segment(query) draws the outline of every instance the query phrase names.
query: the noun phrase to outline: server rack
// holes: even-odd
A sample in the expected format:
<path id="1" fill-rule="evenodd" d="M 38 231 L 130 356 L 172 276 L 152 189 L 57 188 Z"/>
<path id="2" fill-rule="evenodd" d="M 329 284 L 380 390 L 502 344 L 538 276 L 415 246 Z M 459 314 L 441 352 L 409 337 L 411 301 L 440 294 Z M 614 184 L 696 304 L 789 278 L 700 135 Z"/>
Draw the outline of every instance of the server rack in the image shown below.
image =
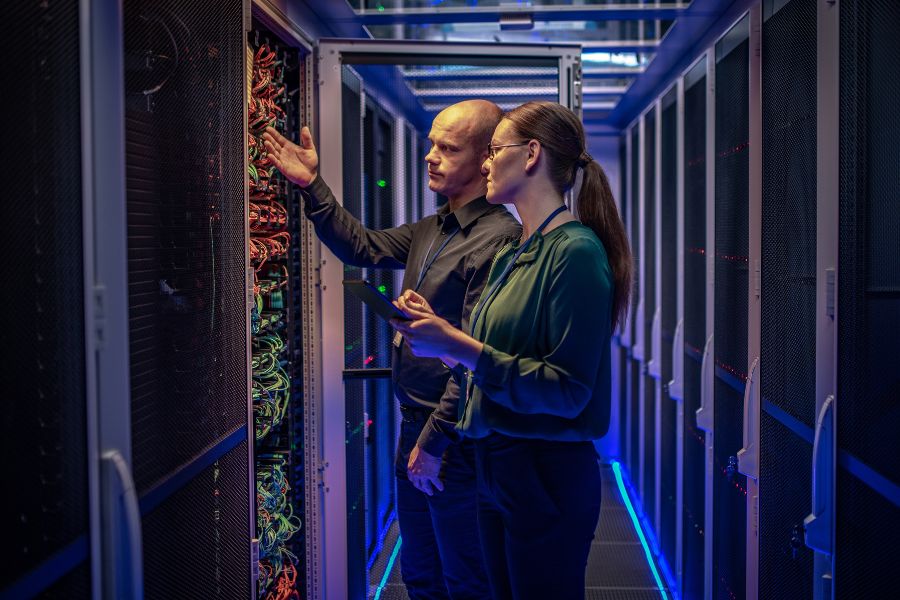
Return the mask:
<path id="1" fill-rule="evenodd" d="M 900 6 L 893 2 L 880 0 L 864 3 L 839 3 L 839 79 L 838 134 L 840 153 L 838 158 L 837 277 L 826 272 L 826 285 L 836 284 L 837 371 L 834 403 L 836 418 L 836 527 L 834 531 L 834 597 L 875 597 L 891 593 L 885 573 L 896 572 L 898 562 L 893 552 L 885 552 L 875 540 L 893 539 L 900 534 L 900 453 L 896 428 L 900 414 L 900 381 L 895 361 L 900 349 L 896 332 L 900 330 L 900 264 L 897 249 L 900 229 L 896 198 L 900 191 L 896 176 L 898 115 L 896 108 L 900 46 L 894 27 L 900 20 Z M 825 478 L 814 481 L 815 492 L 821 495 L 830 484 Z M 828 456 L 816 456 L 816 469 L 829 468 Z M 837 14 L 823 10 L 819 17 L 830 24 Z M 818 430 L 819 451 L 827 448 L 822 439 L 828 430 Z M 828 498 L 816 498 L 815 512 L 819 513 Z M 827 544 L 816 543 L 817 550 L 827 550 Z"/>
<path id="2" fill-rule="evenodd" d="M 298 143 L 301 127 L 310 123 L 312 103 L 310 96 L 311 44 L 277 9 L 265 3 L 254 4 L 248 42 L 249 114 L 249 206 L 251 273 L 254 299 L 251 309 L 253 404 L 255 427 L 254 477 L 257 505 L 255 524 L 259 550 L 257 593 L 259 597 L 294 594 L 306 598 L 307 566 L 306 506 L 308 494 L 306 451 L 307 437 L 305 398 L 309 381 L 309 360 L 311 308 L 305 238 L 309 236 L 300 189 L 285 179 L 269 162 L 259 136 L 268 125 Z"/>
<path id="3" fill-rule="evenodd" d="M 652 373 L 659 387 L 656 411 L 657 417 L 656 430 L 659 435 L 656 465 L 656 486 L 659 495 L 656 524 L 661 552 L 668 566 L 673 568 L 677 564 L 676 539 L 677 505 L 677 478 L 679 471 L 677 407 L 669 385 L 673 378 L 673 349 L 677 319 L 677 264 L 679 255 L 677 247 L 678 211 L 678 142 L 677 119 L 679 109 L 677 86 L 673 86 L 660 100 L 659 150 L 659 165 L 657 215 L 657 316 L 654 321 L 654 369 Z"/>
<path id="4" fill-rule="evenodd" d="M 657 305 L 656 297 L 657 227 L 657 167 L 659 163 L 657 154 L 658 138 L 659 105 L 657 101 L 644 116 L 642 123 L 643 149 L 641 188 L 642 229 L 641 234 L 641 300 L 642 327 L 641 331 L 642 355 L 640 390 L 641 429 L 640 490 L 644 512 L 651 526 L 657 525 L 656 510 L 658 502 L 656 482 L 657 446 L 658 432 L 656 428 L 657 380 L 653 373 L 655 343 L 654 339 Z"/>
<path id="5" fill-rule="evenodd" d="M 244 3 L 238 0 L 222 3 L 186 6 L 173 2 L 126 2 L 124 9 L 126 187 L 132 467 L 141 511 L 145 592 L 148 597 L 201 596 L 216 588 L 225 597 L 243 598 L 251 593 L 251 531 L 252 505 L 248 411 L 248 344 L 245 169 L 245 90 Z M 190 532 L 190 543 L 183 543 L 185 531 Z"/>
<path id="6" fill-rule="evenodd" d="M 105 76 L 91 60 L 91 31 L 98 17 L 85 2 L 21 4 L 9 7 L 4 34 L 15 55 L 16 69 L 4 71 L 3 81 L 17 98 L 16 118 L 7 119 L 5 136 L 19 141 L 15 150 L 17 175 L 9 178 L 4 212 L 2 246 L 8 260 L 4 266 L 14 308 L 5 310 L 2 319 L 3 340 L 16 362 L 3 367 L 2 382 L 8 402 L 2 419 L 2 447 L 8 479 L 2 504 L 4 569 L 0 578 L 0 597 L 87 598 L 100 589 L 99 539 L 92 532 L 99 520 L 99 485 L 97 465 L 96 337 L 90 322 L 94 307 L 93 212 L 95 205 L 93 138 L 100 132 L 94 128 L 94 81 Z M 108 158 L 101 149 L 98 158 Z"/>
<path id="7" fill-rule="evenodd" d="M 680 566 L 676 568 L 680 575 L 680 590 L 684 598 L 701 597 L 704 589 L 705 519 L 705 435 L 699 424 L 698 411 L 701 407 L 703 388 L 702 369 L 708 337 L 706 319 L 707 281 L 707 228 L 706 223 L 708 154 L 707 149 L 707 57 L 703 56 L 683 77 L 683 130 L 692 134 L 681 137 L 683 192 L 683 246 L 682 255 L 684 279 L 682 294 L 683 329 L 682 390 L 684 407 L 681 425 L 683 434 L 682 455 L 682 485 Z M 675 353 L 680 351 L 676 342 Z"/>
<path id="8" fill-rule="evenodd" d="M 809 511 L 811 480 L 796 474 L 812 471 L 812 435 L 816 412 L 816 357 L 810 350 L 816 343 L 816 223 L 817 211 L 816 162 L 816 1 L 792 0 L 780 6 L 763 4 L 762 45 L 762 199 L 761 210 L 761 343 L 759 379 L 761 398 L 759 445 L 759 598 L 781 596 L 811 599 L 813 593 L 813 554 L 803 546 L 803 519 Z"/>
<path id="9" fill-rule="evenodd" d="M 632 126 L 630 137 L 629 188 L 630 238 L 635 271 L 633 295 L 629 324 L 631 342 L 627 393 L 628 399 L 628 463 L 631 480 L 641 482 L 641 437 L 640 385 L 642 349 L 642 319 L 641 292 L 642 284 L 640 274 L 642 256 L 641 251 L 640 169 L 641 153 L 640 121 Z"/>

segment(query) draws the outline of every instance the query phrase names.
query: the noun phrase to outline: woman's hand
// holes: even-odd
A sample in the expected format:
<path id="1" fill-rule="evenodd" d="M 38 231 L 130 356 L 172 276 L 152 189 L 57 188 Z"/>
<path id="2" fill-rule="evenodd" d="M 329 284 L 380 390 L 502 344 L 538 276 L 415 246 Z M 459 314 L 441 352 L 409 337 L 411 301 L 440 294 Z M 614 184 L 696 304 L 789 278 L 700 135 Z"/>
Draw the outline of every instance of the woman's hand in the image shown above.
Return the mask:
<path id="1" fill-rule="evenodd" d="M 436 314 L 426 299 L 412 289 L 406 289 L 393 303 L 402 311 L 408 314 L 407 309 L 429 314 L 434 315 Z"/>
<path id="2" fill-rule="evenodd" d="M 439 358 L 453 368 L 458 362 L 473 370 L 484 345 L 465 334 L 444 319 L 436 315 L 426 299 L 412 290 L 407 290 L 393 303 L 402 311 L 410 317 L 411 321 L 391 320 L 391 325 L 401 333 L 414 356 Z"/>
<path id="3" fill-rule="evenodd" d="M 427 305 L 421 305 L 415 302 L 405 301 L 400 297 L 395 303 L 402 311 L 410 317 L 411 321 L 391 320 L 391 325 L 403 335 L 414 356 L 421 357 L 435 357 L 452 356 L 451 351 L 453 346 L 454 336 L 459 331 L 446 320 L 434 314 Z"/>

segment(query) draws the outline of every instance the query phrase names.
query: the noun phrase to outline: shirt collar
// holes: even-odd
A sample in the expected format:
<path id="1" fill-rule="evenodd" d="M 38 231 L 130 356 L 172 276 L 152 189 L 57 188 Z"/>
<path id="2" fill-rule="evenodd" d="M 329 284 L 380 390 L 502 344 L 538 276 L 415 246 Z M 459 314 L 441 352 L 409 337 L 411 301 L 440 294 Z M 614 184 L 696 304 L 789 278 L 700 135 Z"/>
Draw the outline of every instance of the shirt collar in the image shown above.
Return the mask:
<path id="1" fill-rule="evenodd" d="M 449 203 L 446 203 L 438 209 L 437 214 L 440 222 L 443 228 L 445 222 L 450 221 L 456 221 L 461 229 L 465 229 L 494 207 L 487 201 L 484 195 L 467 203 L 455 211 L 451 213 L 449 207 Z"/>

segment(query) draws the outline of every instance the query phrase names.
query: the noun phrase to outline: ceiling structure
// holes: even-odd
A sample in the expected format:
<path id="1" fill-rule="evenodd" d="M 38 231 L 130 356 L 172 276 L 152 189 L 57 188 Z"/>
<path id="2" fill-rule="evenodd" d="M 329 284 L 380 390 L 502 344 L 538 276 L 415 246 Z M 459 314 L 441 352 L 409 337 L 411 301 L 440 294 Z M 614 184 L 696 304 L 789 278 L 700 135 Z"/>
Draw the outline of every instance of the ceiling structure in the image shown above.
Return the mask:
<path id="1" fill-rule="evenodd" d="M 388 41 L 398 39 L 443 42 L 577 43 L 582 45 L 583 77 L 583 115 L 587 133 L 595 135 L 613 134 L 630 123 L 645 106 L 663 90 L 708 41 L 708 32 L 717 21 L 740 13 L 753 0 L 694 0 L 690 2 L 642 0 L 345 0 L 352 11 L 342 10 L 342 20 L 349 18 L 366 29 L 372 38 Z M 506 109 L 526 98 L 556 97 L 553 69 L 531 69 L 526 80 L 513 69 L 453 65 L 430 67 L 412 65 L 399 67 L 408 86 L 429 113 L 460 99 L 476 96 L 491 99 Z"/>

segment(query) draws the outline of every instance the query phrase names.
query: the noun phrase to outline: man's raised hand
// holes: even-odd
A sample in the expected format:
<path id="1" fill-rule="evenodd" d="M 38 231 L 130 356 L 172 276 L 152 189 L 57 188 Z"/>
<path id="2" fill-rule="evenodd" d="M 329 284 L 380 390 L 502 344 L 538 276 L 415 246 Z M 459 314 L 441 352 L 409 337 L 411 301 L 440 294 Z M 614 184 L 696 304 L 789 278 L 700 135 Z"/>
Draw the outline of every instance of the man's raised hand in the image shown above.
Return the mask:
<path id="1" fill-rule="evenodd" d="M 318 160 L 317 152 L 308 127 L 302 127 L 300 135 L 301 145 L 298 146 L 283 136 L 272 127 L 267 127 L 262 136 L 263 142 L 271 162 L 292 182 L 304 188 L 311 184 L 317 176 Z"/>

